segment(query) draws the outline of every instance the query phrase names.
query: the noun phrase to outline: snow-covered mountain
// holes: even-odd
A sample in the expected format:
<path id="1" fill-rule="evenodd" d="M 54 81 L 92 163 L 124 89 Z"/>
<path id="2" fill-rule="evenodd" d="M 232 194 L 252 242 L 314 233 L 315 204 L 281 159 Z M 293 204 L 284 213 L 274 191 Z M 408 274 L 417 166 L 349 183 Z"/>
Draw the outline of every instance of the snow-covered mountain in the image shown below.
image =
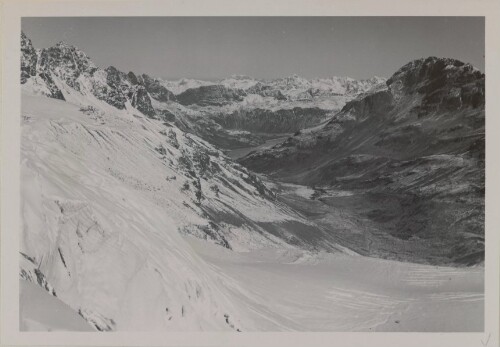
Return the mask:
<path id="1" fill-rule="evenodd" d="M 243 75 L 233 75 L 228 78 L 226 78 L 220 81 L 220 84 L 232 89 L 237 89 L 246 90 L 252 87 L 258 83 L 259 81 L 249 76 Z"/>
<path id="2" fill-rule="evenodd" d="M 277 146 L 252 153 L 241 160 L 244 165 L 258 172 L 263 172 L 285 181 L 318 187 L 317 199 L 332 207 L 341 208 L 350 207 L 371 231 L 372 236 L 367 248 L 365 236 L 361 239 L 346 233 L 344 241 L 360 253 L 416 261 L 472 264 L 481 262 L 484 256 L 484 145 L 485 137 L 484 99 L 484 74 L 459 60 L 430 57 L 413 61 L 399 69 L 387 82 L 386 87 L 380 87 L 349 102 L 327 122 L 320 126 L 302 130 Z M 394 252 L 395 246 L 405 252 Z"/>
<path id="3" fill-rule="evenodd" d="M 35 49 L 27 36 L 21 35 L 21 80 L 22 87 L 21 142 L 21 166 L 20 323 L 21 330 L 124 331 L 376 331 L 450 331 L 465 330 L 482 331 L 484 282 L 482 268 L 452 269 L 361 257 L 350 248 L 364 252 L 352 238 L 364 239 L 366 248 L 383 249 L 378 239 L 372 237 L 361 216 L 339 208 L 324 216 L 325 202 L 356 190 L 327 190 L 272 181 L 235 162 L 221 150 L 260 145 L 295 131 L 295 136 L 270 151 L 249 156 L 241 162 L 260 170 L 260 160 L 281 175 L 279 164 L 295 173 L 288 159 L 305 148 L 310 149 L 300 160 L 303 169 L 309 164 L 313 170 L 301 172 L 306 183 L 316 184 L 312 177 L 319 172 L 327 176 L 313 159 L 331 164 L 325 152 L 332 143 L 322 137 L 356 128 L 374 112 L 377 117 L 406 115 L 408 100 L 418 100 L 411 116 L 420 115 L 422 124 L 436 106 L 436 100 L 445 100 L 446 110 L 435 113 L 446 125 L 453 110 L 463 122 L 443 134 L 460 134 L 464 144 L 471 144 L 470 154 L 418 158 L 418 166 L 397 162 L 396 174 L 416 180 L 442 174 L 441 167 L 458 168 L 459 178 L 479 174 L 478 185 L 453 186 L 453 193 L 464 207 L 482 207 L 465 200 L 461 190 L 480 189 L 482 171 L 472 169 L 482 146 L 463 135 L 473 127 L 481 129 L 481 76 L 466 66 L 445 65 L 444 69 L 452 74 L 454 88 L 466 82 L 467 88 L 445 92 L 440 74 L 423 84 L 409 82 L 428 69 L 409 68 L 417 74 L 396 73 L 385 88 L 384 79 L 357 81 L 346 78 L 306 80 L 296 76 L 270 81 L 258 81 L 246 76 L 234 76 L 214 83 L 194 80 L 166 81 L 158 78 L 96 66 L 84 52 L 63 42 L 46 49 Z M 458 243 L 455 248 L 466 253 L 465 263 L 474 263 L 479 258 L 470 252 L 473 241 L 479 244 L 481 234 L 474 229 L 465 245 Z M 356 138 L 352 163 L 372 162 L 355 150 L 363 145 Z M 471 312 L 451 321 L 443 319 L 443 312 Z M 386 134 L 384 152 L 401 144 Z M 392 122 L 374 123 L 392 130 L 400 128 Z M 465 213 L 459 223 L 477 226 Z M 457 138 L 447 137 L 451 149 Z M 415 177 L 407 169 L 421 169 Z M 361 167 L 360 176 L 371 168 Z M 425 138 L 416 137 L 422 147 Z M 464 76 L 455 69 L 468 70 Z M 439 190 L 430 184 L 423 188 Z"/>
<path id="4" fill-rule="evenodd" d="M 335 77 L 323 79 L 316 79 L 308 80 L 297 75 L 293 75 L 288 77 L 269 81 L 261 83 L 254 91 L 259 93 L 259 88 L 272 93 L 278 93 L 279 92 L 289 100 L 313 100 L 321 97 L 330 96 L 338 96 L 353 97 L 368 91 L 377 85 L 385 82 L 385 78 L 375 77 L 365 80 L 357 80 L 347 77 Z"/>
<path id="5" fill-rule="evenodd" d="M 316 79 L 308 80 L 297 75 L 271 80 L 259 80 L 246 76 L 236 75 L 223 80 L 209 81 L 194 80 L 162 81 L 161 84 L 170 89 L 175 91 L 174 93 L 180 96 L 179 102 L 184 105 L 215 106 L 229 105 L 239 103 L 247 107 L 251 105 L 261 108 L 289 108 L 307 104 L 313 102 L 317 103 L 327 97 L 344 97 L 347 101 L 385 82 L 385 78 L 375 77 L 364 80 L 357 80 L 347 77 L 335 77 L 324 79 Z M 335 109 L 340 107 L 332 107 L 325 103 L 324 108 Z M 287 107 L 289 103 L 293 104 Z M 239 96 L 235 98 L 235 94 Z"/>
<path id="6" fill-rule="evenodd" d="M 49 49 L 34 50 L 28 38 L 22 35 L 22 182 L 23 220 L 21 277 L 38 282 L 61 299 L 99 330 L 129 329 L 168 330 L 238 330 L 239 323 L 238 311 L 227 299 L 225 292 L 210 274 L 212 270 L 192 251 L 184 236 L 197 237 L 235 251 L 246 251 L 263 247 L 314 249 L 317 245 L 302 234 L 304 230 L 318 232 L 317 228 L 299 214 L 276 200 L 273 192 L 254 174 L 225 156 L 221 151 L 194 135 L 183 132 L 152 105 L 170 102 L 174 97 L 155 80 L 143 75 L 126 74 L 112 67 L 100 69 L 82 52 L 75 47 L 61 43 Z"/>
<path id="7" fill-rule="evenodd" d="M 347 95 L 354 96 L 368 91 L 375 86 L 385 82 L 385 78 L 378 77 L 362 80 L 357 80 L 347 77 L 318 78 L 309 80 L 295 74 L 288 77 L 268 80 L 258 79 L 243 75 L 234 75 L 225 79 L 209 81 L 189 79 L 181 79 L 176 81 L 162 80 L 163 85 L 177 95 L 182 93 L 189 89 L 196 89 L 201 87 L 218 85 L 223 86 L 229 89 L 238 89 L 246 92 L 249 94 L 255 94 L 263 96 L 276 96 L 290 100 L 311 99 L 318 96 L 333 95 Z"/>
<path id="8" fill-rule="evenodd" d="M 357 96 L 381 85 L 385 80 L 378 77 L 367 80 L 358 80 L 336 77 L 324 79 L 307 80 L 296 75 L 286 78 L 271 80 L 257 80 L 247 76 L 234 76 L 224 80 L 202 83 L 197 87 L 187 89 L 177 95 L 177 102 L 190 110 L 180 115 L 176 111 L 177 106 L 172 109 L 172 104 L 161 106 L 174 114 L 178 125 L 184 129 L 197 135 L 226 150 L 259 145 L 270 139 L 293 133 L 303 128 L 317 125 L 326 120 L 339 110 L 349 101 Z"/>
<path id="9" fill-rule="evenodd" d="M 21 82 L 25 90 L 42 95 L 64 100 L 70 96 L 62 92 L 69 87 L 83 95 L 97 98 L 119 109 L 125 109 L 127 103 L 146 115 L 154 118 L 156 113 L 151 104 L 151 97 L 163 102 L 175 100 L 175 95 L 161 85 L 160 81 L 144 74 L 137 77 L 133 72 L 124 73 L 111 66 L 105 69 L 98 68 L 85 53 L 74 46 L 61 42 L 53 47 L 47 49 L 35 50 L 30 41 L 23 33 L 21 43 L 22 56 L 21 63 Z"/>
<path id="10" fill-rule="evenodd" d="M 166 88 L 172 92 L 177 95 L 189 89 L 197 88 L 203 86 L 213 85 L 216 83 L 209 81 L 198 80 L 194 79 L 183 78 L 178 80 L 161 80 L 161 84 Z"/>

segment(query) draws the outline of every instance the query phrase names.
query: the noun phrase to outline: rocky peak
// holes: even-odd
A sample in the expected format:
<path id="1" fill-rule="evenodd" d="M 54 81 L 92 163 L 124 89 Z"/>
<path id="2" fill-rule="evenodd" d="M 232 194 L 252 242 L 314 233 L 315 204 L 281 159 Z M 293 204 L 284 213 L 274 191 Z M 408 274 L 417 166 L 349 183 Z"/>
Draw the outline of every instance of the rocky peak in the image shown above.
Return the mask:
<path id="1" fill-rule="evenodd" d="M 127 74 L 127 76 L 130 82 L 134 85 L 140 84 L 140 83 L 136 75 L 131 71 Z"/>
<path id="2" fill-rule="evenodd" d="M 163 87 L 156 86 L 148 76 L 139 78 L 132 72 L 126 74 L 112 65 L 103 70 L 98 68 L 84 52 L 74 46 L 62 41 L 47 49 L 43 49 L 37 52 L 33 47 L 28 37 L 22 32 L 21 37 L 21 49 L 22 53 L 21 64 L 21 82 L 26 83 L 27 79 L 33 76 L 38 76 L 45 85 L 49 91 L 48 96 L 60 99 L 65 99 L 55 80 L 59 80 L 77 91 L 84 91 L 89 92 L 99 99 L 119 109 L 124 109 L 127 101 L 144 114 L 150 117 L 157 117 L 152 106 L 148 86 L 151 90 L 151 93 L 163 100 L 168 98 L 171 93 Z"/>
<path id="3" fill-rule="evenodd" d="M 65 42 L 61 41 L 54 46 L 47 49 L 42 49 L 41 56 L 46 56 L 46 63 L 56 66 L 65 67 L 76 71 L 77 69 L 80 73 L 87 72 L 92 72 L 97 69 L 96 65 L 92 61 L 84 52 L 76 47 Z"/>
<path id="4" fill-rule="evenodd" d="M 132 88 L 128 95 L 128 97 L 133 107 L 134 107 L 143 113 L 151 118 L 156 118 L 156 113 L 151 103 L 151 98 L 150 100 L 149 93 L 143 85 L 138 85 L 134 87 L 136 88 Z"/>
<path id="5" fill-rule="evenodd" d="M 431 108 L 437 109 L 438 108 L 455 109 L 465 107 L 476 107 L 484 105 L 484 89 L 485 75 L 470 64 L 467 64 L 455 59 L 430 57 L 428 58 L 415 60 L 407 64 L 398 70 L 387 82 L 387 86 L 396 99 L 408 96 L 418 95 L 422 97 L 422 111 L 428 114 Z"/>
<path id="6" fill-rule="evenodd" d="M 41 49 L 39 56 L 37 70 L 48 75 L 52 73 L 56 75 L 68 85 L 76 90 L 80 90 L 80 86 L 77 80 L 80 75 L 84 74 L 91 75 L 98 69 L 87 55 L 76 47 L 63 42 L 60 42 L 54 46 L 47 49 Z"/>
<path id="7" fill-rule="evenodd" d="M 105 101 L 118 108 L 123 109 L 127 100 L 130 100 L 131 105 L 136 108 L 144 114 L 150 117 L 155 117 L 155 112 L 152 106 L 148 91 L 143 82 L 144 78 L 140 76 L 138 78 L 132 71 L 127 74 L 112 66 L 105 69 L 106 74 L 106 81 L 111 90 L 104 98 Z"/>
<path id="8" fill-rule="evenodd" d="M 162 85 L 160 80 L 152 78 L 146 74 L 142 74 L 144 75 L 139 76 L 140 83 L 142 83 L 153 98 L 161 102 L 177 101 L 177 97 L 169 90 L 164 86 Z"/>
<path id="9" fill-rule="evenodd" d="M 36 75 L 37 53 L 32 44 L 31 40 L 21 31 L 21 84 L 25 83 L 29 77 Z"/>
<path id="10" fill-rule="evenodd" d="M 107 82 L 110 86 L 117 87 L 121 85 L 126 79 L 127 81 L 127 76 L 122 72 L 113 66 L 109 66 L 104 70 L 107 74 Z"/>

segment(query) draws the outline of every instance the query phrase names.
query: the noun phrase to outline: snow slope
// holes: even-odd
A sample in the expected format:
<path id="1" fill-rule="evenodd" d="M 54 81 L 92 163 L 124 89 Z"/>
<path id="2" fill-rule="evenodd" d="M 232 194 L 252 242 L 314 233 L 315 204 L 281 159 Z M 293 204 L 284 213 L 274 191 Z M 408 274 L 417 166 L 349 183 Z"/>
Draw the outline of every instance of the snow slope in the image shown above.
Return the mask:
<path id="1" fill-rule="evenodd" d="M 39 286 L 31 282 L 20 280 L 20 331 L 96 331 L 86 321 L 67 305 L 55 297 L 52 296 Z"/>
<path id="2" fill-rule="evenodd" d="M 110 110 L 95 99 L 93 108 L 46 97 L 23 94 L 22 119 L 22 203 L 23 229 L 21 251 L 33 259 L 61 299 L 101 330 L 235 330 L 240 321 L 240 311 L 234 309 L 224 290 L 213 277 L 210 270 L 184 240 L 182 234 L 190 234 L 236 250 L 244 250 L 266 246 L 292 248 L 285 240 L 292 234 L 274 235 L 259 227 L 259 223 L 277 223 L 302 220 L 292 210 L 274 203 L 259 180 L 206 143 L 158 121 L 128 110 Z M 225 315 L 232 317 L 231 327 L 226 321 Z"/>
<path id="3" fill-rule="evenodd" d="M 344 254 L 313 253 L 296 250 L 256 250 L 249 253 L 237 253 L 223 250 L 191 238 L 190 242 L 201 255 L 218 273 L 222 280 L 232 291 L 234 301 L 250 308 L 261 331 L 402 331 L 425 332 L 478 331 L 483 330 L 484 296 L 484 268 L 449 268 L 406 263 Z"/>
<path id="4" fill-rule="evenodd" d="M 21 251 L 29 257 L 22 256 L 21 271 L 25 270 L 27 279 L 54 290 L 54 300 L 41 299 L 37 290 L 21 297 L 22 315 L 21 327 L 26 330 L 76 330 L 84 328 L 68 319 L 61 327 L 62 313 L 51 315 L 63 302 L 81 315 L 94 329 L 134 331 L 191 331 L 195 330 L 260 331 L 294 330 L 311 331 L 480 331 L 483 323 L 483 271 L 482 267 L 458 269 L 400 263 L 349 255 L 330 255 L 305 251 L 255 228 L 256 224 L 229 227 L 221 234 L 233 249 L 223 248 L 219 239 L 189 229 L 195 225 L 211 225 L 205 215 L 199 212 L 195 192 L 181 190 L 188 175 L 178 165 L 181 147 L 187 153 L 196 145 L 207 145 L 194 137 L 189 140 L 175 127 L 177 142 L 168 142 L 160 132 L 166 128 L 162 123 L 130 110 L 103 110 L 95 100 L 95 109 L 41 96 L 23 94 L 22 115 L 22 196 L 23 229 Z M 222 168 L 216 177 L 200 179 L 205 203 L 235 216 L 241 214 L 256 221 L 280 224 L 287 220 L 301 220 L 293 212 L 251 192 L 251 186 L 240 180 L 240 186 L 226 186 L 219 180 L 240 172 L 237 166 L 224 165 L 225 157 L 220 154 L 217 162 Z M 163 151 L 157 152 L 160 142 L 173 163 L 165 165 Z M 220 183 L 219 197 L 209 187 L 211 181 Z M 48 321 L 39 319 L 41 310 L 47 313 Z M 198 238 L 183 236 L 181 232 L 189 232 Z M 200 169 L 193 165 L 196 174 L 201 175 Z M 200 239 L 205 235 L 212 243 Z"/>

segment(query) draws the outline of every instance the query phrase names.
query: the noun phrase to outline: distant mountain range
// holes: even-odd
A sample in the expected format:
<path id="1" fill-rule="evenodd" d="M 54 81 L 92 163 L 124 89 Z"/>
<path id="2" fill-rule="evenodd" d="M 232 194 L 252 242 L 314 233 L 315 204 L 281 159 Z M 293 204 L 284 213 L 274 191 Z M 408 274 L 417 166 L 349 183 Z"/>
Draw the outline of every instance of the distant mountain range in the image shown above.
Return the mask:
<path id="1" fill-rule="evenodd" d="M 356 95 L 360 93 L 365 92 L 375 85 L 385 82 L 386 78 L 375 77 L 364 80 L 357 80 L 347 77 L 333 77 L 329 78 L 308 80 L 297 75 L 292 75 L 288 77 L 268 80 L 262 79 L 255 79 L 251 77 L 242 75 L 234 75 L 228 78 L 219 80 L 208 81 L 192 79 L 182 79 L 175 81 L 162 80 L 162 84 L 167 88 L 177 95 L 182 93 L 189 89 L 195 89 L 203 86 L 220 85 L 230 89 L 237 89 L 242 90 L 250 94 L 255 94 L 263 96 L 281 95 L 281 97 L 288 100 L 305 99 L 310 99 L 320 95 Z"/>
<path id="2" fill-rule="evenodd" d="M 295 75 L 277 80 L 256 80 L 246 76 L 234 76 L 218 81 L 204 81 L 189 79 L 182 79 L 178 81 L 167 81 L 144 74 L 136 76 L 133 72 L 124 73 L 111 66 L 104 69 L 98 68 L 87 55 L 76 47 L 61 42 L 51 48 L 36 50 L 23 32 L 21 42 L 22 57 L 21 64 L 21 81 L 23 88 L 31 92 L 63 100 L 74 101 L 74 90 L 86 95 L 90 95 L 119 109 L 125 109 L 127 103 L 149 117 L 173 122 L 183 130 L 200 136 L 224 149 L 244 147 L 263 143 L 268 137 L 266 133 L 287 133 L 294 132 L 302 128 L 318 124 L 340 109 L 346 102 L 380 84 L 386 80 L 376 77 L 366 80 L 356 80 L 344 77 L 335 77 L 324 79 L 307 80 Z M 234 131 L 251 131 L 260 135 L 243 133 L 234 134 Z M 272 129 L 268 128 L 272 122 Z"/>

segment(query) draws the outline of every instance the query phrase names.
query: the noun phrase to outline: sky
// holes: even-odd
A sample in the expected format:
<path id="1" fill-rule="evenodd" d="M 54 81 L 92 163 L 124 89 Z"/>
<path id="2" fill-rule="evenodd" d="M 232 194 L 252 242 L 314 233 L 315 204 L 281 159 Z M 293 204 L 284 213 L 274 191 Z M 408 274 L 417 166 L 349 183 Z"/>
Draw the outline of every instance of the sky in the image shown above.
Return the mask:
<path id="1" fill-rule="evenodd" d="M 89 55 L 95 64 L 103 68 L 112 65 L 125 72 L 146 73 L 153 76 L 172 79 L 183 78 L 215 79 L 228 77 L 235 74 L 251 76 L 257 78 L 276 78 L 297 74 L 306 78 L 318 78 L 336 76 L 347 76 L 358 79 L 376 76 L 389 77 L 402 66 L 412 60 L 428 56 L 449 57 L 470 63 L 484 72 L 484 17 L 29 17 L 22 18 L 22 29 L 31 39 L 35 48 L 47 48 L 61 41 L 77 46 Z"/>

